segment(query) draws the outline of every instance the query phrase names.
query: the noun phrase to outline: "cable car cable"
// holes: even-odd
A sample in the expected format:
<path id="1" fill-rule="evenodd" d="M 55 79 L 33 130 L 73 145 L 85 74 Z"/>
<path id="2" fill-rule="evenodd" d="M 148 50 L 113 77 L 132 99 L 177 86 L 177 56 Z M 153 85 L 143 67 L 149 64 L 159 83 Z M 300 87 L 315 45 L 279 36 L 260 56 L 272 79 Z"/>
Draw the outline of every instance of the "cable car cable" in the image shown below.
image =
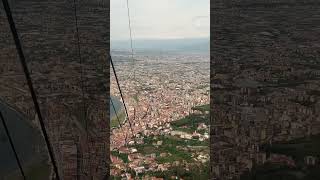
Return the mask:
<path id="1" fill-rule="evenodd" d="M 19 55 L 19 59 L 20 59 L 29 88 L 33 101 L 36 112 L 36 115 L 37 113 L 40 124 L 41 130 L 43 134 L 49 154 L 57 180 L 61 180 L 59 175 L 56 161 L 54 157 L 53 149 L 48 136 L 46 130 L 43 119 L 41 113 L 36 94 L 34 90 L 31 78 L 25 58 L 19 38 L 15 25 L 12 15 L 8 0 L 2 0 L 3 4 L 7 17 L 14 40 L 15 41 L 16 49 Z"/>
<path id="2" fill-rule="evenodd" d="M 114 73 L 117 85 L 118 88 L 121 96 L 121 100 L 122 99 L 125 110 L 128 120 L 131 131 L 133 136 L 134 136 L 134 132 L 132 126 L 132 125 L 129 118 L 128 112 L 125 101 L 123 97 L 123 96 L 119 82 L 116 71 L 115 70 L 112 58 L 109 54 L 111 65 L 113 70 L 113 74 Z"/>
<path id="3" fill-rule="evenodd" d="M 2 122 L 4 128 L 10 144 L 12 150 L 14 154 L 16 160 L 19 167 L 20 172 L 24 180 L 26 180 L 26 177 L 24 171 L 22 167 L 21 162 L 19 158 L 13 142 L 13 140 L 11 136 L 5 120 L 3 115 L 0 109 L 0 118 Z"/>

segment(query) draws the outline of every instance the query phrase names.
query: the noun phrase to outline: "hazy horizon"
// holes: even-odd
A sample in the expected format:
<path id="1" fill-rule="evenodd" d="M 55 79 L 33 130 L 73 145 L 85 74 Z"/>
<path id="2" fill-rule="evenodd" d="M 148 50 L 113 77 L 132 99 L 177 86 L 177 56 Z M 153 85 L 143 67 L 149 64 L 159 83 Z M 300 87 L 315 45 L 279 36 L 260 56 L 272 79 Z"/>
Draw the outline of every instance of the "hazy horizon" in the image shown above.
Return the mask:
<path id="1" fill-rule="evenodd" d="M 190 52 L 202 52 L 204 53 L 209 52 L 210 44 L 210 38 L 208 37 L 206 38 L 194 38 L 172 39 L 137 39 L 133 40 L 133 47 L 134 51 L 163 51 Z M 130 40 L 113 40 L 111 44 L 111 50 L 114 51 L 118 50 L 129 51 L 130 49 Z"/>
<path id="2" fill-rule="evenodd" d="M 210 36 L 210 17 L 209 0 L 201 0 L 197 1 L 189 0 L 139 0 L 131 1 L 129 0 L 130 15 L 133 40 L 152 40 L 173 39 L 206 38 Z M 127 7 L 126 0 L 111 0 L 111 11 L 110 34 L 111 44 L 116 41 L 124 41 L 130 39 L 128 20 Z"/>

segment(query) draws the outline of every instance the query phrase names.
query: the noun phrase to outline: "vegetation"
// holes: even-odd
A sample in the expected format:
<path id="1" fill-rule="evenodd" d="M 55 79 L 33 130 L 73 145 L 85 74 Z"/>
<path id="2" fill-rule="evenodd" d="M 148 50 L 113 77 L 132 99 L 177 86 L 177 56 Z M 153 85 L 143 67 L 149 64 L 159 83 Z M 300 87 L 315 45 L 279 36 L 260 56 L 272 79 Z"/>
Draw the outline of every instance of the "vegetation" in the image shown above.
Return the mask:
<path id="1" fill-rule="evenodd" d="M 292 168 L 285 165 L 275 164 L 268 163 L 257 167 L 253 169 L 250 173 L 248 172 L 247 172 L 241 176 L 241 180 L 271 180 L 269 179 L 276 180 L 289 180 L 287 179 L 294 180 L 316 180 L 320 179 L 319 166 L 310 167 L 304 168 Z"/>
<path id="2" fill-rule="evenodd" d="M 155 176 L 160 178 L 169 179 L 175 178 L 176 176 L 187 180 L 190 179 L 209 179 L 209 167 L 208 162 L 203 164 L 197 161 L 192 157 L 192 153 L 202 151 L 209 151 L 209 141 L 200 141 L 197 139 L 183 139 L 179 137 L 175 136 L 167 135 L 158 135 L 156 136 L 152 135 L 143 137 L 144 143 L 140 144 L 131 145 L 130 147 L 134 147 L 141 153 L 145 155 L 153 154 L 153 152 L 156 156 L 155 160 L 156 160 L 158 164 L 163 164 L 168 163 L 173 165 L 167 171 L 161 172 L 147 172 L 143 174 L 138 175 L 140 178 L 148 176 Z M 209 119 L 208 114 L 205 113 L 209 108 L 209 105 L 199 106 L 194 109 L 204 112 L 200 114 L 192 114 L 186 117 L 180 119 L 170 123 L 174 130 L 184 131 L 188 133 L 193 133 L 197 128 L 200 123 L 209 124 Z M 186 170 L 186 166 L 187 164 L 190 170 Z M 130 173 L 135 176 L 134 172 Z M 206 130 L 202 130 L 203 134 Z M 157 144 L 158 142 L 162 142 L 158 145 Z M 175 164 L 176 161 L 179 164 Z"/>
<path id="3" fill-rule="evenodd" d="M 290 156 L 295 160 L 301 162 L 302 162 L 304 157 L 309 155 L 313 156 L 317 156 L 320 157 L 320 135 L 316 135 L 308 138 L 301 138 L 289 141 L 290 142 L 284 142 L 271 145 L 273 146 L 268 145 L 264 145 L 263 148 L 266 152 L 274 153 L 283 154 Z"/>
<path id="4" fill-rule="evenodd" d="M 113 116 L 115 117 L 112 117 L 110 124 L 110 126 L 111 128 L 115 128 L 120 126 L 119 122 L 117 118 L 117 116 Z M 126 117 L 125 111 L 124 110 L 120 110 L 122 111 L 117 112 L 118 117 L 120 121 L 120 123 L 123 123 L 125 121 Z"/>
<path id="5" fill-rule="evenodd" d="M 192 161 L 191 154 L 190 152 L 182 151 L 177 149 L 177 146 L 187 147 L 188 146 L 208 146 L 208 142 L 203 142 L 196 140 L 184 140 L 180 138 L 172 136 L 157 136 L 157 139 L 153 139 L 152 137 L 145 137 L 145 142 L 144 144 L 140 144 L 134 145 L 131 147 L 135 147 L 138 151 L 143 153 L 144 154 L 150 154 L 154 153 L 159 156 L 163 152 L 172 154 L 170 156 L 162 157 L 157 157 L 157 161 L 160 163 L 179 161 L 186 160 L 184 161 L 190 162 Z M 157 147 L 152 144 L 157 142 L 158 141 L 162 141 L 162 145 Z"/>
<path id="6" fill-rule="evenodd" d="M 112 176 L 111 174 L 110 179 L 113 180 L 121 180 L 122 178 L 118 176 Z"/>
<path id="7" fill-rule="evenodd" d="M 210 124 L 209 123 L 209 117 L 206 115 L 191 114 L 191 115 L 185 117 L 179 120 L 171 122 L 171 126 L 172 126 L 174 130 L 178 130 L 190 133 L 194 132 L 197 128 L 200 123 Z"/>
<path id="8" fill-rule="evenodd" d="M 111 151 L 111 154 L 114 156 L 118 157 L 123 160 L 124 163 L 128 163 L 129 162 L 128 157 L 128 155 L 126 154 L 120 153 L 117 151 Z"/>
<path id="9" fill-rule="evenodd" d="M 205 104 L 207 105 L 202 105 L 194 107 L 192 107 L 192 110 L 198 110 L 202 112 L 209 111 L 210 111 L 210 104 Z"/>
<path id="10" fill-rule="evenodd" d="M 241 176 L 241 180 L 271 180 L 269 179 L 276 180 L 285 180 L 287 179 L 294 180 L 295 176 L 292 173 L 292 169 L 291 169 L 288 167 L 283 165 L 267 163 L 261 166 L 259 166 L 251 170 L 253 171 L 249 172 L 251 173 L 247 172 Z"/>
<path id="11" fill-rule="evenodd" d="M 289 167 L 285 165 L 277 164 L 266 163 L 266 164 L 255 167 L 250 173 L 248 172 L 242 175 L 241 180 L 288 180 L 286 179 L 295 180 L 316 180 L 320 179 L 320 165 L 318 164 L 314 166 L 306 166 L 304 163 L 304 156 L 311 156 L 320 157 L 320 135 L 316 135 L 308 138 L 301 138 L 297 139 L 287 142 L 283 142 L 271 145 L 265 145 L 261 147 L 268 153 L 284 154 L 293 158 L 297 164 L 297 166 L 293 168 L 294 167 Z"/>
<path id="12" fill-rule="evenodd" d="M 139 102 L 138 95 L 139 94 L 135 94 L 133 97 L 133 99 L 136 101 L 134 102 Z"/>
<path id="13" fill-rule="evenodd" d="M 206 85 L 201 85 L 196 88 L 198 89 L 202 89 L 207 88 L 211 85 L 208 84 Z"/>
<path id="14" fill-rule="evenodd" d="M 172 177 L 178 176 L 176 177 L 182 178 L 186 180 L 203 179 L 210 179 L 209 176 L 209 163 L 206 163 L 202 165 L 194 165 L 189 171 L 187 170 L 183 167 L 175 166 L 168 170 L 168 171 L 162 172 L 158 172 L 148 173 L 151 175 L 160 178 L 169 179 L 173 179 Z"/>

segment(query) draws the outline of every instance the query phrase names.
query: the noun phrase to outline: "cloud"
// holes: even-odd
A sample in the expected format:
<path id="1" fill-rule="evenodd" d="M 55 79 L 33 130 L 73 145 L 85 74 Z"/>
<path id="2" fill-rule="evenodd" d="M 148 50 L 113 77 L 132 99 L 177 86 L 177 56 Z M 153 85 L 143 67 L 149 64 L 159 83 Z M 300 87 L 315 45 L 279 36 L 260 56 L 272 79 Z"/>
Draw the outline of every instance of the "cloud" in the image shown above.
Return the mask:
<path id="1" fill-rule="evenodd" d="M 210 0 L 129 0 L 130 14 L 132 25 L 132 29 L 134 38 L 142 39 L 145 38 L 159 38 L 163 39 L 168 38 L 192 38 L 209 36 L 209 19 L 210 13 L 209 6 Z M 126 0 L 111 0 L 111 39 L 125 39 L 129 37 L 129 33 L 127 11 Z"/>
<path id="2" fill-rule="evenodd" d="M 210 20 L 209 16 L 198 16 L 194 17 L 192 21 L 193 21 L 193 24 L 196 29 L 203 30 L 210 30 Z"/>

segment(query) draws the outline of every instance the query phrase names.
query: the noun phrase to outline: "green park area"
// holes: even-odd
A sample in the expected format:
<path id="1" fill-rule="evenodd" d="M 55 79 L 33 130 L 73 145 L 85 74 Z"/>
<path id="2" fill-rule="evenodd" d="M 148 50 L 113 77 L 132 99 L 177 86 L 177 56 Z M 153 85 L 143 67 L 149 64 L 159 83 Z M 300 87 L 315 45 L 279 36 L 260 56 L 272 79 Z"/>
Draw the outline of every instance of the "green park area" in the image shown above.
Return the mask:
<path id="1" fill-rule="evenodd" d="M 198 129 L 196 128 L 200 125 L 199 124 L 203 123 L 207 125 L 209 125 L 209 114 L 191 114 L 187 116 L 176 121 L 171 122 L 171 125 L 174 131 L 175 130 L 182 131 L 188 133 L 192 133 Z M 203 129 L 202 131 L 197 131 L 202 134 L 204 133 Z"/>

